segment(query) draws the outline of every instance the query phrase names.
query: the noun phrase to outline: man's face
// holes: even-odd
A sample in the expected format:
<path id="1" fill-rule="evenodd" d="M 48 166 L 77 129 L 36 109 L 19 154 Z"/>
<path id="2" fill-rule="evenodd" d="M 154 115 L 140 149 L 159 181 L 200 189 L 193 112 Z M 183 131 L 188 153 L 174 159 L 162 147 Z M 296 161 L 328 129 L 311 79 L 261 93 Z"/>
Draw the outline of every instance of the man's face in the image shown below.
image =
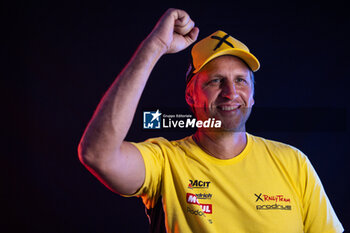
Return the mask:
<path id="1" fill-rule="evenodd" d="M 253 94 L 253 84 L 250 75 L 250 71 L 246 65 L 238 58 L 229 55 L 227 56 L 221 56 L 214 59 L 204 66 L 199 73 L 195 75 L 189 86 L 186 91 L 186 99 L 193 109 L 198 120 L 206 120 L 209 118 L 214 118 L 222 121 L 222 129 L 226 131 L 245 131 L 245 123 L 250 115 L 251 109 L 254 103 Z"/>

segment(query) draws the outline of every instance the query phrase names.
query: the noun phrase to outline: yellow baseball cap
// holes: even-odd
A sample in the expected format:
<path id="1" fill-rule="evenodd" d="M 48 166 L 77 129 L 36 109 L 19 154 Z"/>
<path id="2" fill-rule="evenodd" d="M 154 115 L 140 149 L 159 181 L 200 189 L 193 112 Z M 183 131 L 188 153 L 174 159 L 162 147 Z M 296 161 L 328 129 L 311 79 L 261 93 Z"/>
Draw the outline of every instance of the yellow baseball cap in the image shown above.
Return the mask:
<path id="1" fill-rule="evenodd" d="M 215 58 L 224 55 L 232 55 L 238 57 L 244 61 L 248 65 L 250 69 L 254 72 L 258 70 L 260 66 L 260 64 L 256 57 L 249 51 L 248 47 L 238 40 L 234 38 L 228 34 L 220 30 L 219 30 L 214 33 L 198 42 L 193 46 L 191 51 L 192 61 L 186 75 L 188 83 L 194 74 L 198 72 L 202 67 Z"/>

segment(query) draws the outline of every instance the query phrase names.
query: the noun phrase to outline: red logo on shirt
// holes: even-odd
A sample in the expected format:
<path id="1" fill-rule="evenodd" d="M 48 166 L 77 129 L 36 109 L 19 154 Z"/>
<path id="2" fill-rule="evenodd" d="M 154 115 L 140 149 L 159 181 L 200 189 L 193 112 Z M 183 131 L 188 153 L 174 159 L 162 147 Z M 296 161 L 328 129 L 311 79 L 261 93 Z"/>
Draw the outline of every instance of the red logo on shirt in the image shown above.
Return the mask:
<path id="1" fill-rule="evenodd" d="M 186 197 L 187 203 L 192 204 L 199 205 L 204 213 L 211 214 L 212 214 L 212 204 L 201 204 L 199 203 L 196 195 L 195 194 L 187 193 Z"/>
<path id="2" fill-rule="evenodd" d="M 286 202 L 290 203 L 291 202 L 290 198 L 285 197 L 287 196 L 281 195 L 267 195 L 260 193 L 259 195 L 255 194 L 256 198 L 257 196 L 256 202 L 260 201 L 259 200 L 263 202 L 267 201 L 280 202 Z"/>
<path id="3" fill-rule="evenodd" d="M 287 198 L 283 195 L 276 195 L 272 196 L 268 195 L 263 195 L 264 201 L 268 201 L 281 202 L 289 202 L 290 204 L 290 198 Z"/>

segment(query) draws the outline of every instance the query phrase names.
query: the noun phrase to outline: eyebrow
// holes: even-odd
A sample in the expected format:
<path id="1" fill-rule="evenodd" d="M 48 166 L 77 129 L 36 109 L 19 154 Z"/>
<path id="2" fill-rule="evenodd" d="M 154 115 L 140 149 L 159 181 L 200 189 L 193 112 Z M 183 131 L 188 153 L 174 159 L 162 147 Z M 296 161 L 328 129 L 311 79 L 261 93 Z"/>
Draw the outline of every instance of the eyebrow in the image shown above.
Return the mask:
<path id="1" fill-rule="evenodd" d="M 210 78 L 215 77 L 226 78 L 226 76 L 221 74 L 214 74 L 207 76 Z"/>
<path id="2" fill-rule="evenodd" d="M 227 78 L 227 76 L 220 73 L 215 73 L 217 74 L 208 75 L 207 77 L 209 78 L 216 77 L 223 78 Z M 249 78 L 250 75 L 249 72 L 246 74 L 241 74 L 235 75 L 235 78 Z"/>

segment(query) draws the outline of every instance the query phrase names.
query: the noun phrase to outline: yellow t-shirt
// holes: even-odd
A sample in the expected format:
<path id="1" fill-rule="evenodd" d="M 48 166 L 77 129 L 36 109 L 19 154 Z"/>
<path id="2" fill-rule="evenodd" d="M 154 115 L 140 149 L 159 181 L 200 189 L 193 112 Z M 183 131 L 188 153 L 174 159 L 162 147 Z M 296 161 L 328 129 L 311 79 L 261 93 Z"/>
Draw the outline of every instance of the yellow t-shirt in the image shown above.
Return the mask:
<path id="1" fill-rule="evenodd" d="M 231 159 L 225 160 L 218 159 L 207 154 L 194 142 L 191 136 L 177 141 L 169 141 L 163 138 L 153 138 L 141 143 L 133 143 L 141 152 L 145 163 L 146 173 L 144 184 L 134 196 L 141 196 L 147 209 L 155 208 L 157 202 L 161 201 L 165 218 L 164 222 L 167 232 L 178 232 L 239 233 L 243 232 L 264 233 L 298 233 L 303 232 L 321 233 L 342 232 L 343 228 L 336 215 L 327 197 L 320 181 L 314 169 L 305 155 L 297 149 L 288 145 L 254 136 L 247 133 L 247 144 L 244 150 L 237 156 Z"/>

